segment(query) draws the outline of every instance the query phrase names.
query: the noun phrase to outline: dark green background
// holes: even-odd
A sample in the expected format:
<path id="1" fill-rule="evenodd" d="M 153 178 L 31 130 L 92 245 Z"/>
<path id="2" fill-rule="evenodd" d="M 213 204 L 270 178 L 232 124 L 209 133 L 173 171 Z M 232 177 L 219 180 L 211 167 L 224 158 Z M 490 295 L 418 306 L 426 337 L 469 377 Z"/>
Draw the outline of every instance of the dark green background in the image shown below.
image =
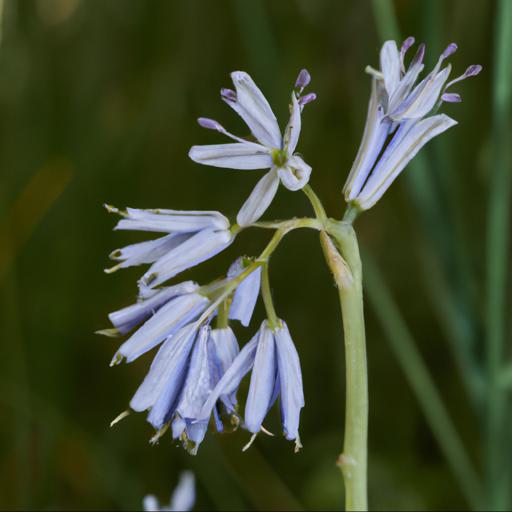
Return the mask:
<path id="1" fill-rule="evenodd" d="M 136 509 L 147 492 L 167 499 L 181 469 L 193 468 L 198 479 L 198 509 L 340 509 L 343 502 L 342 481 L 334 463 L 343 439 L 344 368 L 339 305 L 314 232 L 296 232 L 287 237 L 272 260 L 271 277 L 277 313 L 289 324 L 301 357 L 307 403 L 302 415 L 301 434 L 304 448 L 298 456 L 284 439 L 261 436 L 250 451 L 240 452 L 248 434 L 208 435 L 196 458 L 190 457 L 167 436 L 154 448 L 147 443 L 152 433 L 143 415 L 133 415 L 111 430 L 107 424 L 125 408 L 148 367 L 151 355 L 126 366 L 107 367 L 118 341 L 93 335 L 95 330 L 107 327 L 107 313 L 134 301 L 140 268 L 104 275 L 108 252 L 138 238 L 129 233 L 111 232 L 115 219 L 104 211 L 101 203 L 146 208 L 219 209 L 232 219 L 262 173 L 200 167 L 186 157 L 190 145 L 225 141 L 221 135 L 198 128 L 197 116 L 216 118 L 228 129 L 244 136 L 247 128 L 219 98 L 219 89 L 230 85 L 229 72 L 239 69 L 249 72 L 268 98 L 284 127 L 290 90 L 301 67 L 309 69 L 318 100 L 305 109 L 299 150 L 313 169 L 311 182 L 332 217 L 343 213 L 342 188 L 362 135 L 370 87 L 365 65 L 378 65 L 379 35 L 372 2 L 340 0 L 227 1 L 189 0 L 6 0 L 0 51 L 0 339 L 0 508 L 77 509 Z M 457 41 L 460 49 L 451 59 L 457 75 L 469 64 L 482 63 L 485 73 L 457 87 L 465 102 L 443 108 L 461 124 L 430 144 L 425 162 L 437 202 L 429 204 L 433 215 L 427 216 L 406 175 L 356 225 L 362 246 L 378 264 L 429 367 L 460 434 L 476 464 L 481 462 L 481 418 L 468 401 L 450 342 L 452 335 L 435 279 L 455 291 L 463 327 L 477 343 L 476 360 L 482 363 L 482 300 L 486 192 L 491 168 L 490 114 L 495 3 L 487 0 L 415 1 L 395 1 L 400 33 L 426 41 L 429 66 L 448 42 Z M 377 509 L 461 509 L 467 505 L 386 339 L 371 303 L 366 304 L 370 379 L 370 503 Z M 271 233 L 248 230 L 225 253 L 182 276 L 204 282 L 220 275 L 239 254 L 258 254 Z M 312 214 L 304 195 L 281 189 L 266 219 Z M 238 339 L 244 343 L 253 334 L 264 311 L 258 308 L 258 317 Z M 277 410 L 268 419 L 269 429 L 280 432 Z"/>

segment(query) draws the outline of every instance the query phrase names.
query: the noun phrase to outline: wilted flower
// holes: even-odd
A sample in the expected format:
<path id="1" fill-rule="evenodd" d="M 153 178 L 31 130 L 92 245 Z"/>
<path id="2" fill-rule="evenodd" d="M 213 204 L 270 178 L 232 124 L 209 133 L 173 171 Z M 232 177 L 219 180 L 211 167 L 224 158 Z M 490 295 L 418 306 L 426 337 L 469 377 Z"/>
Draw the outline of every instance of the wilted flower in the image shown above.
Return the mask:
<path id="1" fill-rule="evenodd" d="M 372 89 L 365 129 L 360 147 L 344 188 L 345 200 L 361 210 L 366 210 L 374 205 L 411 160 L 428 141 L 456 124 L 456 121 L 443 114 L 426 116 L 433 111 L 443 102 L 461 102 L 459 94 L 445 92 L 449 87 L 465 78 L 478 74 L 482 68 L 478 65 L 469 66 L 463 75 L 446 84 L 451 70 L 451 64 L 441 69 L 445 59 L 456 51 L 457 47 L 453 42 L 446 48 L 439 58 L 435 68 L 420 82 L 415 86 L 418 77 L 424 66 L 423 61 L 426 46 L 420 45 L 407 70 L 405 69 L 404 58 L 408 49 L 414 44 L 414 38 L 405 39 L 400 52 L 394 41 L 385 41 L 380 54 L 381 70 L 377 71 L 369 67 L 368 72 L 373 75 Z"/>
<path id="2" fill-rule="evenodd" d="M 291 96 L 290 119 L 283 136 L 275 116 L 268 102 L 261 91 L 247 73 L 239 71 L 233 72 L 231 76 L 236 90 L 221 89 L 221 98 L 236 111 L 245 122 L 258 142 L 251 142 L 232 134 L 216 121 L 200 117 L 198 121 L 202 127 L 218 131 L 237 141 L 233 143 L 199 146 L 193 146 L 189 153 L 191 159 L 201 164 L 241 170 L 256 169 L 271 169 L 258 183 L 238 214 L 237 221 L 240 226 L 247 226 L 257 221 L 269 206 L 277 191 L 280 180 L 287 189 L 294 191 L 301 189 L 307 184 L 312 168 L 295 152 L 301 128 L 301 113 L 303 106 L 317 97 L 312 93 L 301 97 L 302 90 L 310 83 L 310 74 L 304 69 L 300 73 Z"/>
<path id="3" fill-rule="evenodd" d="M 179 481 L 171 496 L 169 505 L 160 505 L 158 499 L 153 495 L 147 495 L 143 501 L 143 510 L 146 512 L 189 512 L 194 506 L 196 497 L 195 492 L 195 481 L 194 474 L 190 471 L 185 471 L 181 473 Z"/>
<path id="4" fill-rule="evenodd" d="M 167 235 L 157 239 L 131 245 L 112 252 L 110 258 L 121 262 L 106 272 L 112 272 L 118 269 L 143 264 L 153 264 L 140 280 L 139 285 L 142 295 L 147 294 L 149 290 L 161 284 L 185 270 L 211 258 L 229 246 L 234 238 L 228 219 L 219 212 L 211 211 L 182 211 L 162 209 L 143 210 L 130 208 L 122 210 L 106 205 L 107 210 L 123 216 L 114 229 L 119 230 L 131 230 L 167 233 Z"/>
<path id="5" fill-rule="evenodd" d="M 256 335 L 243 348 L 220 380 L 203 407 L 200 418 L 210 417 L 211 411 L 219 397 L 225 394 L 235 392 L 244 376 L 252 369 L 251 380 L 245 410 L 244 427 L 253 434 L 249 446 L 260 431 L 264 430 L 262 426 L 263 421 L 276 399 L 280 396 L 280 405 L 284 434 L 287 440 L 295 440 L 296 451 L 301 447 L 298 429 L 301 409 L 304 405 L 304 400 L 301 371 L 299 358 L 286 324 L 282 320 L 277 328 L 271 329 L 267 321 L 264 321 Z"/>

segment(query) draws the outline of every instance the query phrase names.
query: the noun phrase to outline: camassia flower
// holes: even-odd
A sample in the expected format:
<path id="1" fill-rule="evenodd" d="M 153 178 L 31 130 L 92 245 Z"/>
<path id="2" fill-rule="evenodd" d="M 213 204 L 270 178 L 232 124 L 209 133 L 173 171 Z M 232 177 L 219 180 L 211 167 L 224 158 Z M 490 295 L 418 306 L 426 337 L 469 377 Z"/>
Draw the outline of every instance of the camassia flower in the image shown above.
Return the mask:
<path id="1" fill-rule="evenodd" d="M 234 239 L 228 219 L 217 211 L 182 211 L 163 209 L 144 210 L 131 208 L 120 210 L 109 205 L 105 205 L 108 211 L 116 213 L 123 217 L 113 229 L 120 230 L 130 230 L 166 233 L 166 235 L 157 239 L 130 245 L 112 252 L 109 258 L 121 262 L 105 271 L 109 273 L 121 268 L 144 264 L 152 264 L 139 281 L 140 292 L 143 297 L 155 287 L 170 279 L 183 271 L 211 258 L 229 246 Z"/>
<path id="2" fill-rule="evenodd" d="M 146 512 L 189 512 L 194 506 L 196 498 L 195 487 L 195 479 L 194 474 L 190 471 L 182 471 L 179 481 L 171 496 L 169 505 L 161 505 L 158 500 L 154 495 L 148 495 L 144 497 L 143 504 L 143 510 Z"/>
<path id="3" fill-rule="evenodd" d="M 220 396 L 235 392 L 244 376 L 252 369 L 252 373 L 246 405 L 243 427 L 253 434 L 246 448 L 248 448 L 260 431 L 265 431 L 262 424 L 268 412 L 279 396 L 284 435 L 286 439 L 295 441 L 296 452 L 300 449 L 299 426 L 300 412 L 305 403 L 303 392 L 302 378 L 299 357 L 286 324 L 280 319 L 278 327 L 272 329 L 267 321 L 263 322 L 257 334 L 242 349 L 222 377 L 204 405 L 199 418 L 208 418 Z"/>
<path id="4" fill-rule="evenodd" d="M 423 68 L 425 45 L 421 44 L 407 69 L 403 60 L 408 50 L 414 43 L 414 38 L 409 37 L 404 42 L 399 52 L 395 41 L 385 41 L 380 54 L 380 72 L 368 66 L 367 70 L 372 76 L 372 90 L 362 142 L 345 185 L 344 192 L 346 201 L 360 210 L 369 209 L 377 202 L 410 161 L 428 141 L 458 123 L 445 114 L 433 114 L 443 102 L 461 102 L 460 94 L 446 91 L 454 84 L 468 77 L 477 75 L 483 68 L 479 65 L 470 65 L 462 75 L 447 83 L 451 68 L 450 64 L 442 68 L 444 61 L 457 50 L 456 44 L 452 43 L 444 50 L 434 68 L 425 78 L 415 85 Z"/>
<path id="5" fill-rule="evenodd" d="M 190 149 L 189 157 L 197 163 L 217 167 L 244 170 L 271 169 L 260 180 L 237 215 L 237 223 L 241 226 L 247 226 L 257 221 L 270 205 L 276 193 L 280 181 L 288 189 L 294 191 L 301 189 L 308 183 L 312 168 L 295 152 L 301 129 L 301 113 L 304 105 L 316 99 L 316 95 L 312 93 L 301 96 L 303 89 L 310 83 L 310 75 L 306 70 L 302 70 L 297 79 L 294 90 L 291 95 L 290 118 L 283 136 L 276 118 L 266 98 L 247 73 L 235 70 L 231 75 L 235 90 L 221 89 L 221 98 L 237 112 L 247 125 L 257 142 L 252 142 L 232 134 L 215 120 L 199 117 L 198 122 L 202 127 L 218 131 L 236 141 L 235 143 L 195 146 Z"/>

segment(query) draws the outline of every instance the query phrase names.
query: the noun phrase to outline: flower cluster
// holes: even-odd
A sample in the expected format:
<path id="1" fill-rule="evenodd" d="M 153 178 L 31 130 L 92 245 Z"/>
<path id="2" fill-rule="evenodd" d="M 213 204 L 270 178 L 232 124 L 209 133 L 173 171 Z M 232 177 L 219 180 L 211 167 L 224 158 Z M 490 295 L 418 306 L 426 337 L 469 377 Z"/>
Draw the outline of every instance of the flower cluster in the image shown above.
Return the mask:
<path id="1" fill-rule="evenodd" d="M 241 350 L 229 322 L 237 320 L 246 328 L 250 323 L 260 290 L 263 266 L 268 265 L 268 259 L 237 258 L 224 277 L 203 287 L 191 280 L 170 286 L 165 283 L 182 272 L 214 256 L 229 246 L 240 230 L 256 222 L 270 204 L 281 181 L 289 190 L 298 190 L 308 182 L 311 169 L 295 152 L 301 127 L 301 113 L 304 106 L 316 98 L 313 93 L 301 95 L 310 80 L 309 72 L 302 70 L 291 95 L 290 120 L 282 137 L 275 117 L 265 97 L 246 73 L 234 72 L 232 76 L 236 91 L 222 89 L 221 96 L 246 122 L 258 143 L 251 142 L 230 134 L 216 121 L 200 118 L 199 125 L 219 131 L 235 139 L 236 143 L 207 146 L 194 146 L 190 151 L 191 158 L 199 163 L 238 169 L 271 169 L 260 181 L 237 215 L 237 224 L 232 225 L 224 215 L 215 211 L 182 211 L 162 209 L 146 210 L 128 208 L 121 210 L 106 204 L 107 210 L 122 217 L 114 229 L 162 233 L 159 238 L 130 245 L 112 252 L 110 257 L 118 263 L 106 272 L 146 264 L 151 265 L 138 281 L 139 294 L 136 303 L 108 315 L 113 327 L 99 332 L 111 336 L 130 334 L 114 355 L 111 365 L 133 361 L 150 350 L 158 348 L 146 377 L 130 401 L 130 409 L 139 412 L 148 411 L 147 419 L 157 433 L 151 439 L 154 443 L 168 430 L 191 454 L 195 454 L 211 423 L 217 431 L 225 431 L 226 420 L 231 428 L 240 425 L 252 434 L 250 444 L 260 431 L 268 432 L 262 425 L 269 410 L 279 397 L 285 437 L 300 447 L 299 418 L 304 402 L 299 358 L 287 326 L 282 320 L 263 322 L 258 332 Z M 243 417 L 238 412 L 237 391 L 242 380 L 252 369 L 252 374 Z M 112 423 L 127 415 L 126 411 Z"/>
<path id="2" fill-rule="evenodd" d="M 414 43 L 414 38 L 408 37 L 399 51 L 394 40 L 385 42 L 380 53 L 380 72 L 368 66 L 367 70 L 372 76 L 372 90 L 364 132 L 360 147 L 345 185 L 344 190 L 346 201 L 360 210 L 367 210 L 377 202 L 410 161 L 428 141 L 455 125 L 456 121 L 444 114 L 430 115 L 444 102 L 461 102 L 460 94 L 446 91 L 454 84 L 468 77 L 477 75 L 483 68 L 479 65 L 469 66 L 464 74 L 447 83 L 451 70 L 451 64 L 442 68 L 444 61 L 457 50 L 456 44 L 452 43 L 443 51 L 434 68 L 425 78 L 415 85 L 424 66 L 425 45 L 421 44 L 406 70 L 405 57 L 408 50 Z"/>

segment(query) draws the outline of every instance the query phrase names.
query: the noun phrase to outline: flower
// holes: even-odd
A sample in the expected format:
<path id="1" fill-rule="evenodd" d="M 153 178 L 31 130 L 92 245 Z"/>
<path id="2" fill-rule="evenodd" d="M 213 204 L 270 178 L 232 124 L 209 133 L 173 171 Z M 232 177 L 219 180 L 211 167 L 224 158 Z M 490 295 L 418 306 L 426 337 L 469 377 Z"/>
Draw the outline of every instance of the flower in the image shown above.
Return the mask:
<path id="1" fill-rule="evenodd" d="M 373 76 L 372 90 L 364 133 L 360 147 L 344 188 L 345 200 L 360 210 L 369 209 L 377 202 L 410 161 L 428 141 L 455 125 L 456 121 L 443 114 L 427 116 L 444 102 L 461 102 L 460 94 L 445 92 L 454 84 L 468 77 L 477 75 L 483 67 L 476 65 L 469 66 L 464 74 L 447 83 L 451 68 L 451 64 L 441 69 L 444 61 L 457 50 L 457 45 L 452 43 L 444 50 L 433 70 L 415 86 L 416 81 L 424 66 L 423 61 L 426 46 L 421 44 L 406 71 L 404 59 L 408 50 L 414 43 L 414 38 L 409 37 L 404 42 L 399 52 L 395 41 L 386 41 L 381 50 L 380 56 L 381 70 L 377 71 L 370 67 L 366 70 Z"/>
<path id="2" fill-rule="evenodd" d="M 155 443 L 171 424 L 173 437 L 181 440 L 185 448 L 192 454 L 196 454 L 208 428 L 209 415 L 213 412 L 217 431 L 224 431 L 217 400 L 223 404 L 225 411 L 231 414 L 236 410 L 236 393 L 232 392 L 219 394 L 207 417 L 200 416 L 200 412 L 217 384 L 238 354 L 238 344 L 234 335 L 230 328 L 212 330 L 207 324 L 198 328 L 198 323 L 191 323 L 181 328 L 176 334 L 165 341 L 154 358 L 150 370 L 130 402 L 130 407 L 137 412 L 149 410 L 147 420 L 158 432 L 151 440 Z"/>
<path id="3" fill-rule="evenodd" d="M 286 439 L 295 441 L 295 451 L 299 450 L 301 446 L 298 429 L 301 409 L 304 405 L 304 399 L 300 363 L 298 355 L 286 324 L 281 319 L 278 326 L 273 330 L 265 320 L 256 335 L 243 348 L 218 383 L 203 406 L 199 418 L 208 418 L 219 397 L 236 390 L 244 376 L 252 369 L 252 373 L 246 405 L 243 426 L 254 435 L 244 449 L 248 448 L 260 431 L 265 429 L 261 426 L 265 417 L 277 398 L 280 397 L 280 405 L 284 435 Z"/>
<path id="4" fill-rule="evenodd" d="M 239 114 L 251 131 L 257 142 L 251 142 L 230 133 L 214 119 L 198 118 L 200 126 L 220 132 L 236 141 L 235 143 L 197 146 L 190 148 L 189 157 L 197 163 L 218 167 L 243 170 L 256 169 L 271 169 L 260 180 L 237 215 L 237 223 L 241 226 L 247 226 L 257 221 L 270 205 L 277 191 L 280 180 L 287 189 L 294 191 L 301 189 L 307 184 L 312 168 L 295 152 L 301 128 L 301 113 L 304 105 L 316 99 L 316 95 L 312 93 L 301 97 L 303 89 L 310 83 L 310 75 L 305 69 L 299 73 L 294 90 L 291 95 L 290 119 L 283 136 L 275 116 L 266 98 L 247 73 L 235 70 L 231 75 L 236 90 L 221 89 L 221 98 Z"/>
<path id="5" fill-rule="evenodd" d="M 196 501 L 195 488 L 195 479 L 194 474 L 190 471 L 182 471 L 179 481 L 171 496 L 169 505 L 165 506 L 160 505 L 158 499 L 153 495 L 148 495 L 144 497 L 143 504 L 143 510 L 146 512 L 186 512 L 191 511 Z"/>
<path id="6" fill-rule="evenodd" d="M 211 258 L 229 246 L 234 238 L 228 219 L 217 211 L 184 211 L 160 209 L 145 210 L 129 208 L 123 211 L 105 204 L 108 211 L 116 213 L 123 217 L 113 229 L 120 230 L 132 230 L 167 233 L 164 237 L 135 244 L 113 251 L 109 257 L 121 263 L 105 271 L 110 273 L 118 269 L 143 264 L 152 264 L 139 282 L 141 296 L 151 293 L 152 289 L 185 270 Z"/>
<path id="7" fill-rule="evenodd" d="M 177 285 L 149 291 L 146 297 L 140 299 L 132 305 L 110 314 L 109 318 L 116 329 L 112 331 L 107 331 L 106 334 L 116 333 L 125 334 L 144 321 L 142 326 L 131 335 L 120 347 L 114 357 L 111 364 L 119 364 L 125 357 L 127 362 L 131 362 L 140 356 L 171 337 L 184 326 L 198 317 L 207 307 L 210 303 L 209 299 L 199 293 L 199 285 L 191 280 Z M 105 330 L 99 332 L 105 334 Z"/>

